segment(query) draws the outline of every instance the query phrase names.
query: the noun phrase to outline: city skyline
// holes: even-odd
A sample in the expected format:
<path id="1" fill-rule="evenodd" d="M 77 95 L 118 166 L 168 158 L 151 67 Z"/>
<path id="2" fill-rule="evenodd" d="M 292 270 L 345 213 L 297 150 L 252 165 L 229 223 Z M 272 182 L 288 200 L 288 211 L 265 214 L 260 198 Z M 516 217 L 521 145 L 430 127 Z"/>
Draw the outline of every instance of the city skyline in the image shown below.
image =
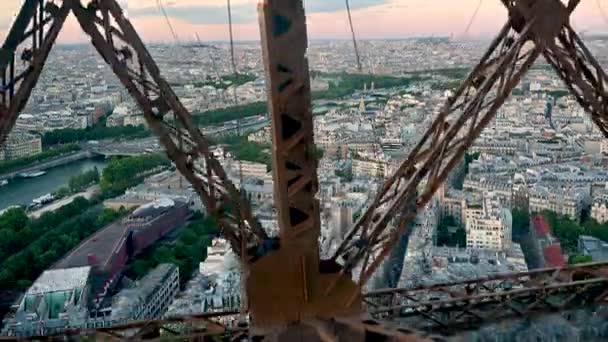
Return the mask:
<path id="1" fill-rule="evenodd" d="M 482 39 L 492 37 L 506 20 L 506 13 L 500 1 L 483 1 L 467 35 L 464 35 L 466 27 L 478 4 L 478 0 L 462 0 L 457 4 L 450 0 L 355 0 L 350 2 L 356 34 L 361 39 L 402 38 L 414 36 L 453 36 L 457 38 Z M 180 41 L 194 41 L 196 33 L 205 41 L 224 41 L 228 39 L 226 3 L 216 0 L 164 0 L 164 5 Z M 308 18 L 308 31 L 310 39 L 343 39 L 351 37 L 343 1 L 307 0 L 305 4 Z M 127 14 L 144 39 L 149 42 L 163 42 L 174 41 L 166 22 L 154 0 L 119 0 Z M 235 39 L 246 41 L 259 39 L 256 6 L 257 0 L 232 0 Z M 573 16 L 572 23 L 577 30 L 596 32 L 605 32 L 608 27 L 606 20 L 596 2 L 586 2 L 581 4 Z M 12 0 L 0 3 L 0 39 L 4 39 L 21 1 Z M 66 22 L 66 26 L 59 38 L 59 43 L 79 43 L 87 41 L 74 18 L 70 17 Z M 383 25 L 376 24 L 381 20 Z"/>

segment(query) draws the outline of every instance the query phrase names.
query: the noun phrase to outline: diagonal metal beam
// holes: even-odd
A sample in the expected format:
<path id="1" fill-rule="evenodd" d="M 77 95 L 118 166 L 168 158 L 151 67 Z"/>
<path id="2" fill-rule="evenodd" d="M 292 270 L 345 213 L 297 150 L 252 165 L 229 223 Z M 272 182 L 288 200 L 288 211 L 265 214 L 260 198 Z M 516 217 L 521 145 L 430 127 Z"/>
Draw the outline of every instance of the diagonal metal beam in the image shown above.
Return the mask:
<path id="1" fill-rule="evenodd" d="M 358 265 L 369 259 L 368 253 L 378 253 L 376 261 L 369 266 L 364 265 L 359 281 L 365 283 L 387 255 L 417 212 L 405 210 L 405 204 L 414 199 L 418 209 L 424 207 L 439 186 L 462 157 L 466 149 L 479 134 L 538 56 L 542 53 L 559 73 L 582 106 L 587 110 L 604 135 L 608 136 L 608 119 L 605 115 L 608 103 L 606 74 L 568 23 L 568 18 L 580 2 L 575 0 L 568 2 L 567 6 L 557 0 L 501 0 L 509 12 L 509 21 L 465 82 L 448 101 L 446 107 L 394 175 L 386 183 L 368 210 L 355 225 L 331 259 L 342 262 L 344 266 L 343 274 L 347 274 Z M 394 217 L 400 221 L 396 229 L 388 229 Z M 380 244 L 384 245 L 380 252 L 373 252 L 374 246 Z M 514 46 L 519 50 L 514 56 Z M 447 119 L 457 113 L 457 118 Z M 400 182 L 404 185 L 395 187 Z"/>
<path id="2" fill-rule="evenodd" d="M 159 69 L 138 34 L 124 15 L 121 8 L 114 0 L 110 0 L 99 3 L 98 11 L 92 11 L 83 7 L 78 0 L 65 0 L 70 6 L 82 28 L 91 38 L 92 43 L 142 109 L 146 120 L 150 127 L 159 137 L 168 155 L 180 172 L 193 186 L 211 216 L 215 216 L 223 232 L 236 252 L 240 253 L 241 241 L 256 244 L 268 237 L 254 217 L 251 208 L 231 181 L 219 162 L 210 152 L 210 144 L 195 125 L 191 116 L 161 74 Z M 172 123 L 164 118 L 168 112 L 173 112 L 175 119 Z M 236 228 L 240 225 L 246 227 L 245 236 Z M 203 172 L 198 171 L 202 166 Z"/>
<path id="3" fill-rule="evenodd" d="M 604 136 L 608 137 L 608 95 L 606 87 L 608 83 L 608 77 L 605 72 L 578 35 L 571 27 L 570 25 L 566 25 L 560 33 L 556 40 L 547 46 L 543 54 L 548 63 L 552 66 L 581 106 L 585 109 Z"/>
<path id="4" fill-rule="evenodd" d="M 64 3 L 59 7 L 48 1 L 43 9 L 43 2 L 35 0 L 36 1 L 27 1 L 18 16 L 0 52 L 0 73 L 2 80 L 0 87 L 0 144 L 1 146 L 15 124 L 19 114 L 24 108 L 40 76 L 46 61 L 69 12 L 68 4 Z M 24 70 L 17 73 L 15 52 L 20 46 L 31 51 L 31 59 Z M 33 38 L 32 44 L 28 46 L 24 43 L 29 36 Z M 45 35 L 45 25 L 50 26 Z M 30 24 L 31 29 L 26 31 Z"/>
<path id="5" fill-rule="evenodd" d="M 476 329 L 484 325 L 494 323 L 502 320 L 584 307 L 589 305 L 606 304 L 605 290 L 608 285 L 608 263 L 591 263 L 562 268 L 536 270 L 522 273 L 498 275 L 481 279 L 462 281 L 417 288 L 389 289 L 371 292 L 363 296 L 364 301 L 374 303 L 367 306 L 371 315 L 380 319 L 398 320 L 403 323 L 424 330 L 447 333 Z"/>
<path id="6" fill-rule="evenodd" d="M 416 214 L 412 211 L 404 212 L 408 203 L 415 199 L 417 208 L 424 207 L 441 183 L 446 179 L 449 172 L 462 158 L 467 148 L 491 120 L 524 74 L 531 66 L 541 52 L 540 47 L 529 45 L 534 21 L 530 21 L 517 40 L 511 38 L 515 33 L 510 22 L 506 25 L 476 68 L 448 102 L 433 124 L 396 173 L 387 183 L 375 202 L 380 203 L 399 178 L 404 178 L 403 186 L 399 189 L 397 198 L 384 207 L 374 204 L 355 226 L 334 256 L 334 261 L 343 256 L 345 273 L 349 272 L 371 251 L 373 247 L 388 234 L 388 241 L 384 243 L 375 262 L 361 271 L 360 284 L 365 283 L 390 251 Z M 435 173 L 434 181 L 425 183 L 420 195 L 416 194 L 423 179 L 434 169 Z M 402 216 L 398 229 L 390 230 L 386 229 L 392 217 Z M 417 156 L 428 143 L 431 151 L 423 159 Z M 422 160 L 413 172 L 413 160 Z M 360 234 L 364 231 L 372 232 L 365 237 Z M 453 115 L 459 113 L 456 119 L 448 121 Z M 446 156 L 446 150 L 452 151 Z M 345 254 L 354 252 L 354 256 Z"/>

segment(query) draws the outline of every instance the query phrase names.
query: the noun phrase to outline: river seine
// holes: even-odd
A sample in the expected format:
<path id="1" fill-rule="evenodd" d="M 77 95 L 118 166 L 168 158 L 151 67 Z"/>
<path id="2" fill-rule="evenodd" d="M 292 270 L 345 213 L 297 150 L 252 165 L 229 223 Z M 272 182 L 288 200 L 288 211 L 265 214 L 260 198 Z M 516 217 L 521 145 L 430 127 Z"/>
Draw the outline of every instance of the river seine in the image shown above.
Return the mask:
<path id="1" fill-rule="evenodd" d="M 12 205 L 25 205 L 30 204 L 33 199 L 52 192 L 68 184 L 70 178 L 83 172 L 97 167 L 100 172 L 106 165 L 108 161 L 103 158 L 94 158 L 75 162 L 46 170 L 46 174 L 38 177 L 25 179 L 17 178 L 10 180 L 8 185 L 0 187 L 0 210 L 4 209 Z"/>

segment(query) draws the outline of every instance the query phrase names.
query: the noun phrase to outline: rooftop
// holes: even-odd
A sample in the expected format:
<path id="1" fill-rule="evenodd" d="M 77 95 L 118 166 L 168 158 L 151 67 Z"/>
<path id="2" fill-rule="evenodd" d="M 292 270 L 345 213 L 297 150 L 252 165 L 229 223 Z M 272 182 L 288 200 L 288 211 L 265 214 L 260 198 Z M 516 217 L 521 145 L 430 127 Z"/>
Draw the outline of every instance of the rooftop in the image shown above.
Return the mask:
<path id="1" fill-rule="evenodd" d="M 112 315 L 118 318 L 138 318 L 136 317 L 131 317 L 132 310 L 139 304 L 147 302 L 149 298 L 173 272 L 175 270 L 177 270 L 177 266 L 169 263 L 159 265 L 142 278 L 136 282 L 136 286 L 132 288 L 122 290 L 119 294 L 115 296 L 113 304 Z"/>
<path id="2" fill-rule="evenodd" d="M 532 224 L 536 232 L 537 237 L 544 237 L 550 234 L 552 231 L 549 225 L 546 221 L 544 217 L 541 215 L 536 215 L 532 217 Z"/>
<path id="3" fill-rule="evenodd" d="M 112 224 L 101 230 L 87 239 L 70 252 L 61 260 L 51 267 L 55 269 L 86 266 L 90 264 L 89 259 L 89 255 L 93 255 L 97 262 L 105 266 L 107 261 L 112 255 L 125 233 L 125 228 L 121 220 Z"/>
<path id="4" fill-rule="evenodd" d="M 31 295 L 42 294 L 52 292 L 68 291 L 78 288 L 82 288 L 86 286 L 91 270 L 91 266 L 86 266 L 84 267 L 66 268 L 46 270 L 42 274 L 27 291 L 26 295 Z"/>
<path id="5" fill-rule="evenodd" d="M 157 216 L 176 205 L 175 202 L 168 198 L 161 198 L 153 202 L 143 205 L 134 211 L 130 216 L 132 218 L 142 217 Z"/>
<path id="6" fill-rule="evenodd" d="M 544 248 L 543 254 L 545 261 L 547 267 L 561 267 L 566 265 L 566 261 L 563 255 L 560 243 L 556 243 L 551 245 Z"/>

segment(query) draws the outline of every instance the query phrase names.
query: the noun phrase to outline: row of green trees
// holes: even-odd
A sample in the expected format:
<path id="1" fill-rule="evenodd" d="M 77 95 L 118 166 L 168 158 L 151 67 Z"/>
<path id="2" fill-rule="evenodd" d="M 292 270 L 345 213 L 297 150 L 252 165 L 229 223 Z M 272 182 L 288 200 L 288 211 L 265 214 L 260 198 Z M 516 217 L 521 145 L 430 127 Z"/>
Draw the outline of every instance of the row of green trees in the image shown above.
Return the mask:
<path id="1" fill-rule="evenodd" d="M 200 127 L 203 127 L 221 124 L 225 122 L 260 115 L 267 113 L 267 106 L 266 102 L 255 102 L 247 104 L 205 111 L 200 113 L 194 113 L 192 116 L 194 123 Z"/>
<path id="2" fill-rule="evenodd" d="M 95 167 L 92 169 L 84 172 L 78 175 L 71 177 L 69 181 L 69 189 L 73 192 L 77 192 L 82 190 L 90 186 L 99 182 L 100 178 L 99 170 Z"/>
<path id="3" fill-rule="evenodd" d="M 444 246 L 466 248 L 466 239 L 467 237 L 465 228 L 457 224 L 455 219 L 451 216 L 445 216 L 440 222 L 437 231 L 437 235 L 436 246 Z M 455 226 L 456 228 L 455 232 L 449 231 L 454 228 Z"/>
<path id="4" fill-rule="evenodd" d="M 81 197 L 77 197 L 73 202 L 53 211 L 46 212 L 37 219 L 30 219 L 22 208 L 12 208 L 8 210 L 0 216 L 0 263 L 11 255 L 19 251 L 34 241 L 51 228 L 57 226 L 71 218 L 76 217 L 96 204 L 100 202 L 100 199 L 87 200 Z"/>
<path id="5" fill-rule="evenodd" d="M 66 145 L 50 148 L 46 150 L 39 154 L 33 156 L 1 162 L 0 163 L 0 173 L 6 173 L 14 171 L 34 163 L 41 162 L 66 154 L 75 152 L 80 150 L 79 146 L 75 144 L 66 144 Z"/>
<path id="6" fill-rule="evenodd" d="M 555 237 L 559 240 L 562 247 L 569 255 L 569 264 L 592 262 L 591 256 L 578 255 L 578 240 L 581 235 L 586 235 L 598 238 L 604 241 L 608 241 L 608 223 L 600 224 L 596 221 L 590 218 L 582 222 L 573 220 L 566 216 L 560 215 L 551 211 L 543 211 L 541 214 L 550 226 Z M 513 240 L 516 242 L 521 243 L 527 258 L 532 257 L 527 249 L 531 247 L 525 239 L 529 232 L 530 226 L 530 216 L 526 210 L 513 209 L 512 214 L 513 222 L 512 226 Z"/>
<path id="7" fill-rule="evenodd" d="M 119 217 L 126 215 L 125 211 L 102 210 L 100 204 L 104 199 L 118 195 L 128 187 L 139 183 L 145 173 L 159 167 L 171 165 L 164 156 L 150 154 L 134 157 L 118 158 L 111 160 L 99 178 L 99 170 L 93 169 L 71 179 L 69 192 L 75 192 L 101 179 L 104 185 L 101 193 L 90 200 L 78 197 L 72 202 L 54 211 L 45 213 L 37 219 L 30 219 L 22 208 L 13 208 L 0 215 L 0 283 L 9 282 L 5 286 L 23 288 L 29 285 L 40 273 L 86 237 Z M 24 268 L 22 259 L 33 265 L 29 270 L 20 270 Z M 34 259 L 38 255 L 40 260 Z M 50 239 L 42 242 L 41 239 Z"/>
<path id="8" fill-rule="evenodd" d="M 53 192 L 53 194 L 56 199 L 60 199 L 68 196 L 72 194 L 77 193 L 95 184 L 98 184 L 100 180 L 100 174 L 98 169 L 95 166 L 93 169 L 85 171 L 77 175 L 73 176 L 69 179 L 68 185 L 60 188 Z"/>
<path id="9" fill-rule="evenodd" d="M 107 127 L 101 123 L 97 125 L 86 129 L 73 129 L 71 128 L 55 130 L 50 132 L 45 133 L 42 137 L 43 146 L 50 146 L 58 144 L 74 143 L 79 142 L 93 140 L 128 138 L 134 139 L 147 137 L 151 135 L 150 131 L 142 125 L 138 126 L 134 126 L 130 125 L 117 127 Z"/>
<path id="10" fill-rule="evenodd" d="M 142 181 L 142 178 L 154 171 L 163 168 L 169 167 L 171 164 L 169 160 L 166 156 L 159 154 L 144 154 L 146 155 L 135 156 L 124 158 L 116 158 L 111 160 L 103 171 L 100 183 L 101 190 L 108 196 L 115 196 L 123 192 L 128 188 L 133 186 Z"/>
<path id="11" fill-rule="evenodd" d="M 266 144 L 262 144 L 254 142 L 250 142 L 247 140 L 247 136 L 229 135 L 214 140 L 214 143 L 228 145 L 228 149 L 232 154 L 235 159 L 266 164 L 269 171 L 271 169 L 272 158 L 269 151 L 270 145 Z"/>
<path id="12" fill-rule="evenodd" d="M 207 247 L 211 245 L 212 238 L 217 236 L 219 232 L 215 221 L 209 218 L 197 218 L 190 223 L 180 231 L 178 238 L 175 242 L 165 242 L 156 244 L 133 262 L 130 267 L 127 273 L 132 279 L 138 279 L 142 277 L 153 268 L 162 263 L 172 263 L 177 265 L 180 270 L 180 281 L 182 286 L 189 281 L 198 267 L 199 263 L 205 260 L 207 256 Z"/>
<path id="13" fill-rule="evenodd" d="M 572 254 L 576 253 L 578 249 L 578 238 L 582 235 L 588 235 L 608 242 L 608 223 L 600 224 L 596 221 L 590 218 L 583 222 L 574 221 L 567 217 L 549 211 L 541 212 L 551 227 L 555 236 L 559 239 L 562 247 L 568 252 Z"/>
<path id="14" fill-rule="evenodd" d="M 351 74 L 343 72 L 341 73 L 324 74 L 320 73 L 312 73 L 315 75 L 339 79 L 337 82 L 329 82 L 329 86 L 327 90 L 312 92 L 313 99 L 333 99 L 340 98 L 351 95 L 354 91 L 363 89 L 366 84 L 369 87 L 373 81 L 376 89 L 399 87 L 406 87 L 415 82 L 425 79 L 425 77 L 415 75 L 406 77 L 398 77 L 364 74 Z"/>
<path id="15" fill-rule="evenodd" d="M 45 228 L 37 233 L 28 245 L 19 242 L 23 247 L 3 260 L 0 264 L 0 289 L 25 289 L 45 270 L 65 254 L 78 245 L 82 240 L 106 225 L 127 214 L 125 210 L 118 211 L 103 209 L 101 205 L 90 207 L 92 203 L 83 198 L 79 198 L 73 202 L 72 207 L 80 210 L 75 216 L 64 216 L 54 224 L 49 224 L 43 217 L 30 225 L 41 225 Z M 28 229 L 29 225 L 23 229 Z"/>
<path id="16" fill-rule="evenodd" d="M 205 81 L 199 82 L 194 82 L 194 87 L 199 87 L 210 86 L 214 87 L 218 89 L 224 89 L 224 90 L 233 85 L 239 86 L 256 80 L 255 76 L 251 74 L 245 74 L 239 73 L 235 75 L 228 75 L 222 76 L 219 80 L 208 75 Z"/>

